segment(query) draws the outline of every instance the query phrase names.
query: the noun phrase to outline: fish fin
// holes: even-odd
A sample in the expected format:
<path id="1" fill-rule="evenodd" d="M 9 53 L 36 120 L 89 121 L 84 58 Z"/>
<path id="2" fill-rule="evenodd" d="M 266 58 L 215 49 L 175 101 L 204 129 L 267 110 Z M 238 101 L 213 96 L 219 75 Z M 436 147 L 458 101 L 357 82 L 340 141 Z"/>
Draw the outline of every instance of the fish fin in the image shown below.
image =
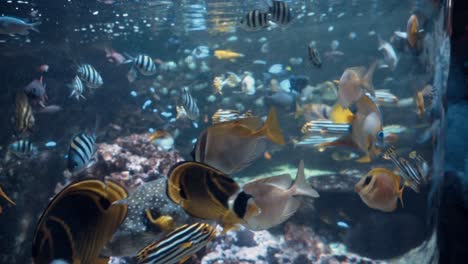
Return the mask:
<path id="1" fill-rule="evenodd" d="M 107 257 L 98 257 L 100 258 L 96 258 L 93 262 L 92 264 L 105 264 L 109 263 L 109 259 L 111 258 Z"/>
<path id="2" fill-rule="evenodd" d="M 279 124 L 277 118 L 276 112 L 274 108 L 271 108 L 270 112 L 264 125 L 260 131 L 263 131 L 270 140 L 275 143 L 280 145 L 284 145 L 285 141 L 280 129 Z"/>
<path id="3" fill-rule="evenodd" d="M 294 192 L 293 195 L 302 195 L 311 197 L 315 198 L 319 197 L 319 196 L 318 192 L 311 187 L 308 183 L 305 177 L 304 168 L 304 163 L 302 159 L 299 164 L 298 169 L 293 187 L 291 188 Z"/>
<path id="4" fill-rule="evenodd" d="M 303 116 L 303 110 L 299 103 L 296 100 L 296 112 L 294 114 L 295 119 L 299 118 L 302 114 Z"/>
<path id="5" fill-rule="evenodd" d="M 82 99 L 87 100 L 87 98 L 81 94 L 79 97 L 84 98 Z"/>
<path id="6" fill-rule="evenodd" d="M 69 98 L 73 97 L 76 93 L 76 91 L 74 90 L 70 93 Z"/>
<path id="7" fill-rule="evenodd" d="M 30 29 L 38 33 L 40 33 L 40 32 L 37 28 L 37 26 L 41 25 L 42 22 L 35 22 L 30 24 Z"/>
<path id="8" fill-rule="evenodd" d="M 184 257 L 180 259 L 178 263 L 180 264 L 184 263 L 190 259 L 191 259 L 192 255 L 193 254 L 186 256 L 184 256 Z"/>
<path id="9" fill-rule="evenodd" d="M 404 184 L 398 192 L 398 197 L 401 203 L 402 207 L 403 208 L 404 208 L 403 195 L 403 191 L 405 187 L 405 186 Z"/>
<path id="10" fill-rule="evenodd" d="M 374 61 L 369 68 L 362 80 L 362 85 L 374 98 L 375 96 L 375 91 L 372 79 L 373 79 L 373 75 L 377 66 L 377 61 Z"/>
<path id="11" fill-rule="evenodd" d="M 192 247 L 193 243 L 191 242 L 186 242 L 180 245 L 180 247 L 184 249 Z"/>
<path id="12" fill-rule="evenodd" d="M 355 147 L 355 145 L 352 141 L 350 136 L 348 135 L 346 135 L 334 141 L 330 142 L 326 142 L 315 145 L 316 148 L 323 148 L 340 146 L 344 146 Z"/>
<path id="13" fill-rule="evenodd" d="M 133 67 L 131 67 L 131 68 L 127 74 L 127 78 L 130 83 L 134 82 L 136 80 L 137 76 L 137 72 L 135 68 Z"/>
<path id="14" fill-rule="evenodd" d="M 0 196 L 2 197 L 10 203 L 16 206 L 15 202 L 13 202 L 13 200 L 7 196 L 1 188 L 0 186 Z"/>
<path id="15" fill-rule="evenodd" d="M 371 158 L 369 153 L 364 156 L 356 160 L 356 162 L 361 163 L 367 163 L 371 162 Z"/>
<path id="16" fill-rule="evenodd" d="M 154 225 L 159 229 L 163 230 L 164 231 L 169 231 L 174 229 L 175 225 L 173 218 L 170 216 L 164 215 L 157 218 L 156 219 L 152 217 L 151 210 L 149 209 L 147 209 L 145 210 L 147 219 Z"/>
<path id="17" fill-rule="evenodd" d="M 242 170 L 243 169 L 250 165 L 253 161 L 259 157 L 266 151 L 267 147 L 267 143 L 265 139 L 260 139 L 255 141 L 257 143 L 255 144 L 251 144 L 247 147 L 252 149 L 248 152 L 248 153 L 238 165 L 230 170 L 222 171 L 227 174 L 232 174 Z"/>

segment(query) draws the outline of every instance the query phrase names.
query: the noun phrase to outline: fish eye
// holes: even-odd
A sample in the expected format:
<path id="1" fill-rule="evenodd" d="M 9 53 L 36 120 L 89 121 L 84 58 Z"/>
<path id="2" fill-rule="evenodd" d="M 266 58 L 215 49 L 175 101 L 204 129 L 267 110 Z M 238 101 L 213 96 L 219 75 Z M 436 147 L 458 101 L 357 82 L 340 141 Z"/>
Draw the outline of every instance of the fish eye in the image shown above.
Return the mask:
<path id="1" fill-rule="evenodd" d="M 364 186 L 367 186 L 370 182 L 372 178 L 371 176 L 366 176 L 364 183 Z"/>
<path id="2" fill-rule="evenodd" d="M 379 131 L 377 135 L 377 138 L 380 140 L 382 140 L 384 136 L 384 135 L 383 131 Z"/>

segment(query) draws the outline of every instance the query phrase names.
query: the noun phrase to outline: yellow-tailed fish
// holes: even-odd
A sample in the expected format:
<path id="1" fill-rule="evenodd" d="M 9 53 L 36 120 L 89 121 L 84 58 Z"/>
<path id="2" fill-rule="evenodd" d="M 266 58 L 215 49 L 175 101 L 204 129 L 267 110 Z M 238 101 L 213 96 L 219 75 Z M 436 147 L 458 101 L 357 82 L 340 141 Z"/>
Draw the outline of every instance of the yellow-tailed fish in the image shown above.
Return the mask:
<path id="1" fill-rule="evenodd" d="M 299 165 L 295 181 L 293 183 L 289 174 L 280 175 L 252 181 L 243 186 L 244 191 L 254 197 L 255 202 L 261 211 L 259 215 L 246 219 L 247 224 L 245 226 L 252 230 L 264 230 L 278 225 L 282 223 L 292 216 L 296 212 L 300 205 L 300 201 L 294 197 L 300 195 L 315 198 L 319 197 L 319 194 L 312 188 L 307 183 L 304 173 L 304 164 L 302 160 Z"/>
<path id="2" fill-rule="evenodd" d="M 220 60 L 226 59 L 227 60 L 231 60 L 231 61 L 241 57 L 244 57 L 244 54 L 243 54 L 228 50 L 215 50 L 214 52 L 214 56 Z"/>
<path id="3" fill-rule="evenodd" d="M 382 168 L 374 168 L 355 185 L 355 190 L 360 196 L 362 200 L 368 207 L 386 212 L 393 212 L 397 207 L 397 202 L 399 198 L 403 207 L 403 200 L 402 196 L 404 187 L 400 187 L 400 177 L 388 169 Z"/>
<path id="4" fill-rule="evenodd" d="M 188 260 L 193 255 L 209 243 L 216 235 L 216 228 L 206 223 L 196 223 L 189 225 L 187 224 L 179 227 L 162 239 L 147 246 L 140 251 L 137 257 L 137 264 L 169 264 L 182 263 Z"/>
<path id="5" fill-rule="evenodd" d="M 338 98 L 338 102 L 342 107 L 347 108 L 354 103 L 360 99 L 364 94 L 364 90 L 368 92 L 373 96 L 375 95 L 374 87 L 372 81 L 373 74 L 378 63 L 374 62 L 366 72 L 366 67 L 355 67 L 347 68 L 342 75 L 339 82 Z"/>
<path id="6" fill-rule="evenodd" d="M 192 156 L 195 161 L 205 163 L 227 174 L 236 172 L 246 167 L 254 160 L 262 155 L 266 149 L 267 139 L 279 145 L 284 145 L 285 142 L 278 123 L 275 110 L 272 108 L 263 126 L 261 126 L 261 119 L 256 116 L 248 117 L 231 121 L 215 124 L 204 130 L 200 135 L 192 152 Z"/>
<path id="7" fill-rule="evenodd" d="M 329 146 L 340 146 L 340 145 L 356 147 L 365 153 L 365 156 L 358 160 L 358 162 L 370 162 L 372 158 L 378 156 L 384 146 L 384 135 L 382 125 L 382 117 L 379 109 L 374 101 L 367 95 L 363 95 L 356 103 L 356 109 L 357 109 L 352 122 L 350 125 L 344 124 L 323 124 L 321 130 L 323 134 L 330 131 L 334 132 L 345 131 L 347 126 L 349 132 L 338 140 L 333 142 L 320 144 L 317 147 L 321 148 Z M 328 126 L 328 130 L 324 130 Z"/>
<path id="8" fill-rule="evenodd" d="M 151 142 L 159 149 L 157 150 L 162 150 L 167 151 L 172 149 L 174 145 L 174 138 L 171 133 L 170 133 L 166 131 L 156 131 L 150 135 L 149 140 Z"/>
<path id="9" fill-rule="evenodd" d="M 236 182 L 227 175 L 220 171 L 205 164 L 196 162 L 182 162 L 173 166 L 168 175 L 167 195 L 174 202 L 179 205 L 190 215 L 197 218 L 216 221 L 222 225 L 224 233 L 233 228 L 239 224 L 245 224 L 245 221 L 253 216 L 258 215 L 260 211 L 252 196 L 244 192 Z"/>
<path id="10" fill-rule="evenodd" d="M 23 91 L 18 91 L 16 95 L 16 107 L 15 112 L 16 134 L 21 135 L 32 131 L 32 129 L 35 123 L 35 120 L 32 109 L 29 103 L 28 97 L 26 95 Z"/>
<path id="11" fill-rule="evenodd" d="M 127 205 L 113 205 L 115 201 L 128 197 L 124 188 L 113 182 L 104 182 L 97 180 L 85 180 L 68 186 L 53 198 L 43 213 L 37 224 L 33 238 L 32 255 L 34 264 L 49 264 L 56 259 L 61 259 L 73 264 L 88 263 L 96 264 L 107 263 L 109 258 L 100 258 L 101 250 L 124 220 L 127 214 Z"/>
<path id="12" fill-rule="evenodd" d="M 124 256 L 131 257 L 136 256 L 141 249 L 153 242 L 161 239 L 177 227 L 186 224 L 200 222 L 200 220 L 189 216 L 179 205 L 174 203 L 166 194 L 167 186 L 167 179 L 164 177 L 144 183 L 131 193 L 128 198 L 116 202 L 113 204 L 121 204 L 128 205 L 128 214 L 125 220 L 114 234 L 101 253 L 101 255 L 108 256 Z"/>

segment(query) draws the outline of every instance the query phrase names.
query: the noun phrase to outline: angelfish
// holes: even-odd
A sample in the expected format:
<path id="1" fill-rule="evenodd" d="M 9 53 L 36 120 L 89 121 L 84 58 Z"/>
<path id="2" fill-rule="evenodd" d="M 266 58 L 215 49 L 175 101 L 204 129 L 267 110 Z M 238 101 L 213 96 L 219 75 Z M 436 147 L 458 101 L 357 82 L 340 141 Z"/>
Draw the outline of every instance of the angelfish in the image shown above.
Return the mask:
<path id="1" fill-rule="evenodd" d="M 247 224 L 244 225 L 251 230 L 265 230 L 280 224 L 288 219 L 296 212 L 300 205 L 300 201 L 294 197 L 300 195 L 315 198 L 319 197 L 318 192 L 308 185 L 304 173 L 304 162 L 300 161 L 295 181 L 292 184 L 292 180 L 289 174 L 287 174 L 260 179 L 249 182 L 243 186 L 244 191 L 254 197 L 256 203 L 261 210 L 261 213 L 246 220 Z"/>

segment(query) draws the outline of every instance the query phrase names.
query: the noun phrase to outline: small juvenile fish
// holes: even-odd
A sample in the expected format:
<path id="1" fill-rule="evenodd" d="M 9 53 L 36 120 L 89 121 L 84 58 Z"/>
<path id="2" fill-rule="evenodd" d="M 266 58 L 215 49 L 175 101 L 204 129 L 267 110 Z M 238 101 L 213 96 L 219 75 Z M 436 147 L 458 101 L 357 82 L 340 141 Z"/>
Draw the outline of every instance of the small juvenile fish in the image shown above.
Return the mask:
<path id="1" fill-rule="evenodd" d="M 378 37 L 378 50 L 383 52 L 384 56 L 384 60 L 386 64 L 391 70 L 395 69 L 397 65 L 399 60 L 397 55 L 392 45 L 389 43 L 385 41 L 379 36 Z M 381 65 L 381 66 L 385 66 L 386 65 Z"/>
<path id="2" fill-rule="evenodd" d="M 314 46 L 312 41 L 308 46 L 308 56 L 309 60 L 315 67 L 320 68 L 321 68 L 322 64 L 322 62 L 319 55 L 318 51 Z"/>
<path id="3" fill-rule="evenodd" d="M 268 13 L 265 13 L 258 10 L 252 10 L 245 14 L 241 19 L 239 23 L 244 30 L 251 31 L 257 31 L 268 27 L 269 25 L 268 17 Z"/>
<path id="4" fill-rule="evenodd" d="M 101 76 L 97 70 L 91 65 L 89 64 L 83 64 L 78 67 L 77 74 L 81 80 L 85 83 L 87 87 L 94 89 L 101 87 L 103 84 L 103 80 Z"/>
<path id="5" fill-rule="evenodd" d="M 84 133 L 80 133 L 74 136 L 73 136 L 70 144 L 68 156 L 68 160 L 67 167 L 70 172 L 75 175 L 80 173 L 92 166 L 96 160 L 96 150 L 97 150 L 95 142 L 96 138 L 95 135 L 91 135 Z"/>
<path id="6" fill-rule="evenodd" d="M 195 100 L 190 93 L 188 87 L 184 87 L 182 91 L 182 105 L 189 119 L 195 121 L 199 118 L 200 113 L 199 109 Z"/>
<path id="7" fill-rule="evenodd" d="M 35 27 L 40 26 L 41 22 L 27 23 L 24 21 L 20 19 L 12 17 L 7 16 L 3 16 L 1 17 L 0 18 L 0 34 L 14 35 L 16 34 L 23 35 L 27 35 L 29 34 L 29 30 L 32 30 L 38 32 L 40 31 Z"/>
<path id="8" fill-rule="evenodd" d="M 157 150 L 162 150 L 167 151 L 172 149 L 174 145 L 174 139 L 172 135 L 169 132 L 165 131 L 156 131 L 150 136 L 149 141 L 151 142 L 159 149 Z"/>
<path id="9" fill-rule="evenodd" d="M 156 74 L 156 70 L 157 70 L 156 66 L 153 60 L 150 56 L 143 54 L 141 54 L 134 58 L 133 58 L 129 56 L 131 58 L 128 62 L 133 62 L 133 64 L 128 74 L 127 75 L 129 82 L 134 82 L 137 76 L 137 71 L 141 74 L 145 76 L 150 76 Z"/>
<path id="10" fill-rule="evenodd" d="M 139 252 L 137 258 L 138 264 L 169 264 L 182 263 L 189 259 L 194 254 L 200 250 L 216 236 L 216 228 L 206 223 L 196 223 L 190 225 L 186 224 L 176 229 L 172 232 L 162 239 L 147 246 Z"/>
<path id="11" fill-rule="evenodd" d="M 76 100 L 78 100 L 81 98 L 86 99 L 83 95 L 84 91 L 84 87 L 83 83 L 79 77 L 77 76 L 75 76 L 71 84 L 67 84 L 67 85 L 71 90 L 70 96 L 68 97 L 75 97 Z"/>
<path id="12" fill-rule="evenodd" d="M 31 132 L 33 127 L 35 123 L 35 120 L 32 109 L 29 103 L 28 97 L 26 95 L 23 91 L 18 91 L 16 95 L 16 99 L 15 100 L 16 104 L 15 113 L 16 133 L 19 135 Z"/>
<path id="13" fill-rule="evenodd" d="M 400 177 L 389 170 L 384 168 L 374 168 L 355 185 L 355 190 L 360 196 L 364 203 L 371 208 L 387 212 L 393 212 L 397 207 L 397 201 L 399 198 L 403 207 L 403 200 L 402 196 L 404 187 L 400 187 Z"/>

